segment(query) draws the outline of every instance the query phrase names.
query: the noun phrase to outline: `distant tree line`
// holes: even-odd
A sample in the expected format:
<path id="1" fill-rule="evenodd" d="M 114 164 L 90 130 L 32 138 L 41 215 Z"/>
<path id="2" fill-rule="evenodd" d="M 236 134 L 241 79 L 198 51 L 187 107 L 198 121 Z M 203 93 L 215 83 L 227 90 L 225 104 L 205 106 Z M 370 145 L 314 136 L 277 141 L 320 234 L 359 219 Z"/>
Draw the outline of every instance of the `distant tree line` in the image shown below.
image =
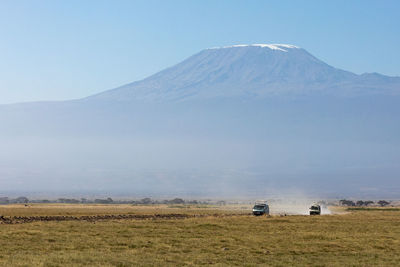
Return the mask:
<path id="1" fill-rule="evenodd" d="M 355 201 L 343 199 L 339 201 L 339 205 L 344 206 L 357 206 L 361 207 L 363 206 L 378 205 L 382 207 L 386 206 L 390 204 L 391 203 L 385 200 L 380 200 L 375 203 L 374 201 L 369 200 L 365 201 L 361 200 Z"/>
<path id="2" fill-rule="evenodd" d="M 163 204 L 208 204 L 211 202 L 205 201 L 189 200 L 185 200 L 180 198 L 176 198 L 169 200 L 154 200 L 150 198 L 145 198 L 138 200 L 114 200 L 110 197 L 102 199 L 103 198 L 97 198 L 92 200 L 84 198 L 77 199 L 71 198 L 58 198 L 57 200 L 39 199 L 30 200 L 26 197 L 20 197 L 13 199 L 6 197 L 0 197 L 0 204 L 38 203 L 55 203 L 78 204 L 129 204 L 140 205 Z M 222 201 L 218 201 L 218 206 L 226 203 Z"/>
<path id="3" fill-rule="evenodd" d="M 22 196 L 16 198 L 0 197 L 0 204 L 16 204 L 39 203 L 55 203 L 78 204 L 125 204 L 142 205 L 165 204 L 169 205 L 190 204 L 194 205 L 201 204 L 207 204 L 226 205 L 226 202 L 222 200 L 214 202 L 210 200 L 203 201 L 191 200 L 185 200 L 181 198 L 176 198 L 168 200 L 156 200 L 149 198 L 145 198 L 138 200 L 113 200 L 111 197 L 105 198 L 88 199 L 84 198 L 77 199 L 73 198 L 58 198 L 57 200 L 39 199 L 30 200 L 26 197 Z M 376 202 L 369 200 L 360 200 L 356 201 L 343 199 L 339 201 L 339 205 L 344 206 L 354 207 L 379 206 L 383 207 L 388 206 L 391 202 L 384 200 L 380 200 Z M 320 202 L 320 204 L 327 204 L 324 202 Z"/>
<path id="4" fill-rule="evenodd" d="M 0 197 L 0 204 L 16 204 L 25 203 L 29 203 L 29 199 L 25 197 L 20 197 L 13 199 L 11 199 L 7 197 Z"/>

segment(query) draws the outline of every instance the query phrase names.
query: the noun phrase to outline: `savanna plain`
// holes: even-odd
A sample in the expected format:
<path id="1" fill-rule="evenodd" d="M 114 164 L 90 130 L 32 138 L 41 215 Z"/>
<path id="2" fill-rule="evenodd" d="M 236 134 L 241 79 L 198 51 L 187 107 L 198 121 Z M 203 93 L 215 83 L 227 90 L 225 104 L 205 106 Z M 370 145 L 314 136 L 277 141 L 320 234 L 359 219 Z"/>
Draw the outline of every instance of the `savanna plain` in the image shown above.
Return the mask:
<path id="1" fill-rule="evenodd" d="M 0 206 L 0 266 L 172 266 L 195 265 L 234 266 L 258 266 L 263 265 L 282 266 L 395 266 L 400 264 L 400 208 L 351 209 L 336 207 L 330 215 L 312 216 L 300 215 L 286 216 L 282 214 L 255 217 L 251 215 L 251 206 L 231 205 L 222 206 L 206 205 L 111 205 L 79 204 L 18 204 Z"/>

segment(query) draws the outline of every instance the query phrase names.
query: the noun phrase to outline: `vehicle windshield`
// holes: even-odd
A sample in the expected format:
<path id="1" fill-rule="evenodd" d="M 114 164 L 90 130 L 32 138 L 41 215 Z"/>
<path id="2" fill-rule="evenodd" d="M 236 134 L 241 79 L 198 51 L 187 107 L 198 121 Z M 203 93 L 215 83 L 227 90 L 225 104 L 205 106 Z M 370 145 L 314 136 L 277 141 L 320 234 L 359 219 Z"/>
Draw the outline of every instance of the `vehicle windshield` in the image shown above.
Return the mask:
<path id="1" fill-rule="evenodd" d="M 314 210 L 319 210 L 319 207 L 315 206 L 312 206 L 311 209 Z"/>
<path id="2" fill-rule="evenodd" d="M 261 205 L 257 205 L 253 207 L 253 209 L 262 210 L 263 210 L 265 206 Z"/>

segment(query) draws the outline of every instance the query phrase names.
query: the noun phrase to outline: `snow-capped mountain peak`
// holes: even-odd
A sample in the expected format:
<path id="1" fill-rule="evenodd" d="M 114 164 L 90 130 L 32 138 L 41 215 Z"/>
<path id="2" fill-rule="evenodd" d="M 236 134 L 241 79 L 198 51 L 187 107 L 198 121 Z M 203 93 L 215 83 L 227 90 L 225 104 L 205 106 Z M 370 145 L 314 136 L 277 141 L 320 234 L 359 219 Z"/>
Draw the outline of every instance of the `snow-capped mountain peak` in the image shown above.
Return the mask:
<path id="1" fill-rule="evenodd" d="M 240 45 L 236 45 L 220 47 L 209 48 L 212 49 L 230 48 L 241 47 L 255 47 L 268 48 L 272 50 L 277 50 L 285 52 L 287 52 L 287 49 L 299 49 L 300 47 L 294 45 L 288 44 L 241 44 Z"/>
<path id="2" fill-rule="evenodd" d="M 392 78 L 384 76 L 368 75 L 359 75 L 335 68 L 318 59 L 305 50 L 294 45 L 286 44 L 251 44 L 249 45 L 237 45 L 203 50 L 172 67 L 168 68 L 145 79 L 96 95 L 88 97 L 93 100 L 98 98 L 110 100 L 157 102 L 180 101 L 191 99 L 205 99 L 233 97 L 244 98 L 250 97 L 263 98 L 278 95 L 313 95 L 317 94 L 346 96 L 368 94 L 400 94 L 400 78 Z"/>

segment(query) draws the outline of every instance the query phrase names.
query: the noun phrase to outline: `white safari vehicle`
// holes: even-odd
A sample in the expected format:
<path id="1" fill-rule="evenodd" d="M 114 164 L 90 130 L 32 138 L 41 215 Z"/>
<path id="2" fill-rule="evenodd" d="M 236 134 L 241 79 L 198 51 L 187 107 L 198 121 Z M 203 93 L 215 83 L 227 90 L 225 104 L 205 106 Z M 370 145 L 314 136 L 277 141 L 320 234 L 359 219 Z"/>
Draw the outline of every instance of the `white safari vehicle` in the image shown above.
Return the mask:
<path id="1" fill-rule="evenodd" d="M 269 207 L 266 201 L 256 201 L 255 205 L 254 206 L 252 211 L 253 213 L 253 215 L 258 216 L 265 215 L 269 215 Z"/>
<path id="2" fill-rule="evenodd" d="M 313 204 L 310 208 L 310 215 L 320 215 L 321 213 L 321 209 L 320 205 L 316 204 Z"/>

